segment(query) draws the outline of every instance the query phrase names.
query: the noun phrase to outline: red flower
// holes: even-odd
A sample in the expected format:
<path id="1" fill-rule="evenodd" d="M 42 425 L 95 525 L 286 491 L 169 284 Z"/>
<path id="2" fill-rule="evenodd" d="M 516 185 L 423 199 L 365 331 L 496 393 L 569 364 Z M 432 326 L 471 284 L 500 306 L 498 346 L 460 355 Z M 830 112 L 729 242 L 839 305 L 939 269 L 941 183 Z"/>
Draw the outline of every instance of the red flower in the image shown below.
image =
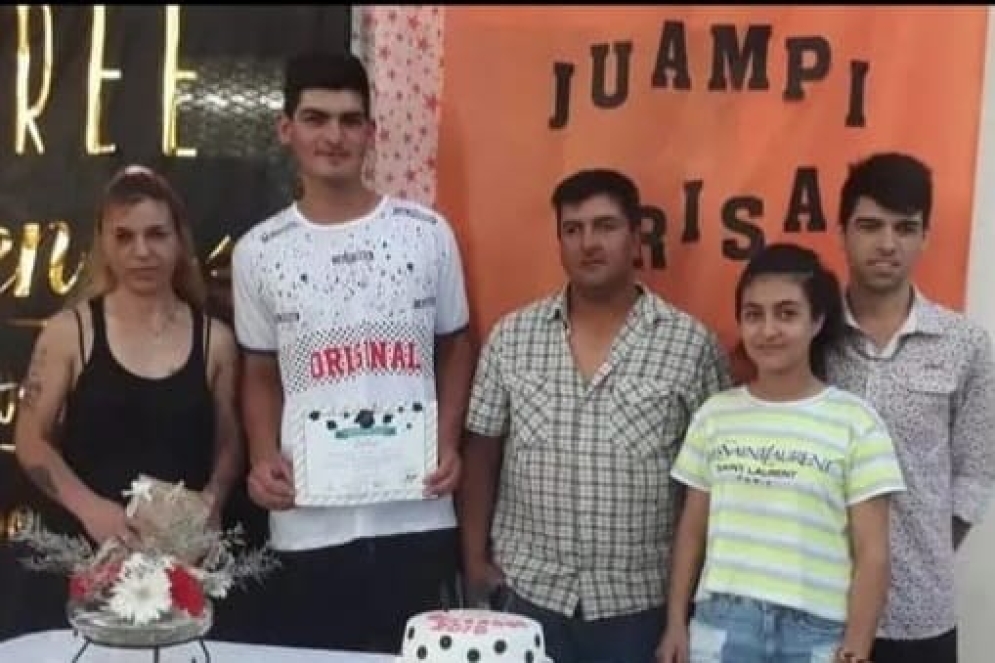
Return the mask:
<path id="1" fill-rule="evenodd" d="M 171 597 L 174 605 L 183 610 L 194 617 L 202 616 L 205 605 L 205 599 L 199 582 L 182 566 L 173 566 L 167 572 L 170 582 Z"/>
<path id="2" fill-rule="evenodd" d="M 70 577 L 69 586 L 70 597 L 76 600 L 86 599 L 116 582 L 120 573 L 121 564 L 118 560 L 103 565 L 92 567 Z"/>
<path id="3" fill-rule="evenodd" d="M 84 576 L 74 575 L 70 578 L 69 587 L 69 594 L 72 599 L 77 600 L 84 599 L 89 594 L 91 587 L 91 583 Z"/>
<path id="4" fill-rule="evenodd" d="M 122 561 L 114 561 L 106 564 L 95 569 L 92 573 L 92 578 L 95 585 L 102 586 L 114 584 L 118 580 L 122 566 Z"/>

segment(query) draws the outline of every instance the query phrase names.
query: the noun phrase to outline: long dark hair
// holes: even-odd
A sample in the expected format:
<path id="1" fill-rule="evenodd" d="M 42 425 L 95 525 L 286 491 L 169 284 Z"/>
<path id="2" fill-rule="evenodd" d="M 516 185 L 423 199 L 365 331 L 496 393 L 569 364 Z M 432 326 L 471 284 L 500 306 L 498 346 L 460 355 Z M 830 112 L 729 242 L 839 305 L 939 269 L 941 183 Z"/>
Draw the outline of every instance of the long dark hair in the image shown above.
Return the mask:
<path id="1" fill-rule="evenodd" d="M 840 338 L 844 326 L 842 293 L 839 282 L 834 272 L 823 264 L 816 252 L 793 243 L 775 243 L 767 246 L 753 256 L 740 276 L 735 295 L 735 319 L 740 320 L 743 295 L 747 287 L 758 277 L 768 275 L 783 275 L 795 278 L 800 284 L 808 302 L 814 319 L 823 319 L 821 328 L 811 342 L 809 356 L 812 373 L 821 380 L 827 380 L 827 352 Z M 741 343 L 738 350 L 745 356 Z"/>

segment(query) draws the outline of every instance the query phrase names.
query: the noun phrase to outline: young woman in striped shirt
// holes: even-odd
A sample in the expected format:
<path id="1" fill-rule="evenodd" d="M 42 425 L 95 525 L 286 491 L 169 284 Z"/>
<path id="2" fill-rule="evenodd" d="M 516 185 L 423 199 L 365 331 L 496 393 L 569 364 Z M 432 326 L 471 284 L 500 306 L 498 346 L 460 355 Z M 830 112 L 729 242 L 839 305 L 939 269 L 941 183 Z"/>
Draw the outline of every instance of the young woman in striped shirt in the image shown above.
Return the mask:
<path id="1" fill-rule="evenodd" d="M 789 244 L 774 244 L 759 252 L 745 269 L 736 290 L 736 312 L 743 348 L 756 374 L 745 384 L 714 396 L 697 411 L 671 474 L 688 489 L 672 558 L 667 627 L 657 654 L 661 663 L 855 663 L 868 660 L 888 585 L 889 495 L 904 489 L 903 476 L 887 429 L 873 408 L 859 397 L 826 384 L 824 351 L 842 331 L 842 305 L 838 281 L 811 250 Z M 694 618 L 688 621 L 688 608 L 695 601 Z"/>

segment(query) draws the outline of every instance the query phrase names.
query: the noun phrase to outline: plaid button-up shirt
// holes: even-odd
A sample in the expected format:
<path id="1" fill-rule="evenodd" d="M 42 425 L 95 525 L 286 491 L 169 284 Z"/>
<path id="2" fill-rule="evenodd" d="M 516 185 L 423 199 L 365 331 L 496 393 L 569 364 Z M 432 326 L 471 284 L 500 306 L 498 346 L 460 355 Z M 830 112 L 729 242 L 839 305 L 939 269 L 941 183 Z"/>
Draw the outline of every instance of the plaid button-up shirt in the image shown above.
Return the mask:
<path id="1" fill-rule="evenodd" d="M 667 572 L 676 517 L 677 487 L 668 476 L 692 415 L 708 396 L 731 385 L 727 361 L 715 335 L 699 322 L 643 288 L 604 364 L 588 383 L 577 370 L 570 350 L 565 291 L 507 315 L 494 327 L 483 349 L 471 395 L 467 425 L 471 433 L 504 438 L 503 464 L 491 533 L 496 564 L 502 569 L 512 589 L 533 603 L 569 616 L 581 607 L 585 618 L 596 619 L 627 614 L 661 605 L 665 600 Z"/>

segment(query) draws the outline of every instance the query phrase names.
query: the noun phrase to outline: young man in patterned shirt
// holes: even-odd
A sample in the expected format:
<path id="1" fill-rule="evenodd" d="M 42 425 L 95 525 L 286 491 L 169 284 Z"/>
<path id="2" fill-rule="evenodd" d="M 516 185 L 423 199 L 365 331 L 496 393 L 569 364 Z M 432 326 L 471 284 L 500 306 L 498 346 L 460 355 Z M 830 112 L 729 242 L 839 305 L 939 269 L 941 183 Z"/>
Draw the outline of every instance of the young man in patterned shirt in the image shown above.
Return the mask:
<path id="1" fill-rule="evenodd" d="M 471 590 L 503 588 L 498 607 L 535 618 L 544 626 L 547 653 L 556 661 L 650 663 L 665 626 L 664 600 L 677 501 L 676 487 L 668 477 L 693 412 L 712 394 L 731 385 L 726 360 L 715 336 L 704 325 L 661 299 L 637 281 L 634 264 L 640 248 L 638 189 L 625 175 L 607 170 L 582 171 L 565 179 L 553 194 L 561 261 L 570 283 L 559 292 L 506 315 L 491 332 L 480 357 L 471 396 L 460 503 L 466 579 Z"/>
<path id="2" fill-rule="evenodd" d="M 912 284 L 911 276 L 926 242 L 932 204 L 932 183 L 929 168 L 912 156 L 888 153 L 874 155 L 852 167 L 842 188 L 840 206 L 843 240 L 850 272 L 845 309 L 848 332 L 828 361 L 831 381 L 868 399 L 883 417 L 893 437 L 909 490 L 893 500 L 891 533 L 892 575 L 889 596 L 872 659 L 876 663 L 955 663 L 957 659 L 955 553 L 971 526 L 981 521 L 995 480 L 995 441 L 991 440 L 995 417 L 995 368 L 990 337 L 981 326 L 930 300 Z"/>

